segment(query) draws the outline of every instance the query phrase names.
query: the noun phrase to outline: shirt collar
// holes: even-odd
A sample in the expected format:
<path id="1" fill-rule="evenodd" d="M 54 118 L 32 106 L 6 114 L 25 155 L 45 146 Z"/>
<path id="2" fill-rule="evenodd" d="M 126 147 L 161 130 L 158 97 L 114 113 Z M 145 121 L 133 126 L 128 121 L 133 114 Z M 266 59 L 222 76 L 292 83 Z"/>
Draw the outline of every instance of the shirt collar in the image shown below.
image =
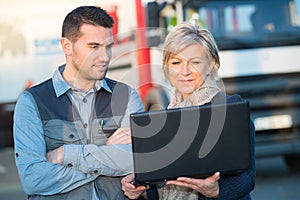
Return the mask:
<path id="1" fill-rule="evenodd" d="M 102 88 L 103 88 L 107 91 L 111 93 L 112 93 L 112 91 L 108 84 L 107 85 L 107 81 L 105 77 L 103 80 L 102 78 L 101 84 Z"/>
<path id="2" fill-rule="evenodd" d="M 64 80 L 62 76 L 62 72 L 63 72 L 65 68 L 65 64 L 60 66 L 59 66 L 57 70 L 54 73 L 52 79 L 53 84 L 56 95 L 56 97 L 59 97 L 65 93 L 70 89 L 71 89 L 71 86 Z"/>
<path id="3" fill-rule="evenodd" d="M 53 84 L 55 92 L 57 97 L 59 97 L 71 89 L 71 86 L 63 79 L 62 74 L 65 68 L 65 64 L 64 64 L 60 66 L 59 66 L 57 70 L 54 73 L 52 79 Z M 111 93 L 113 92 L 107 83 L 106 79 L 104 77 L 104 79 L 96 81 L 95 86 L 96 90 L 98 91 L 102 88 Z"/>

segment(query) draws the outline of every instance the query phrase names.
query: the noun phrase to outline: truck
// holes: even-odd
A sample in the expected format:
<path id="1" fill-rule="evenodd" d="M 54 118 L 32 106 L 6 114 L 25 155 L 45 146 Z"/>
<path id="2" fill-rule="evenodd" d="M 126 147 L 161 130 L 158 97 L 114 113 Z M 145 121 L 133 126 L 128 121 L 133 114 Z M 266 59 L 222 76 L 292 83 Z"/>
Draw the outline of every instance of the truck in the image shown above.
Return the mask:
<path id="1" fill-rule="evenodd" d="M 116 44 L 113 49 L 113 55 L 107 76 L 126 83 L 137 89 L 142 98 L 145 110 L 164 109 L 168 105 L 169 99 L 173 91 L 168 82 L 164 77 L 162 71 L 162 44 L 167 33 L 178 23 L 189 20 L 197 15 L 200 26 L 209 30 L 215 38 L 220 51 L 221 65 L 219 73 L 221 86 L 227 94 L 238 94 L 250 102 L 251 118 L 255 125 L 255 153 L 257 158 L 273 156 L 282 156 L 290 170 L 300 170 L 300 70 L 300 0 L 275 0 L 271 1 L 249 0 L 188 0 L 148 1 L 144 4 L 139 0 L 127 1 L 127 10 L 134 6 L 134 10 L 124 15 L 118 15 L 118 25 L 125 24 L 130 28 L 132 21 L 137 21 L 130 29 L 119 31 L 116 37 Z M 14 98 L 9 102 L 1 102 L 13 112 Z M 45 43 L 39 41 L 35 44 L 43 51 Z M 53 58 L 47 61 L 49 66 L 55 67 Z M 30 73 L 42 75 L 35 68 Z M 48 66 L 46 74 L 50 75 L 50 70 Z M 55 39 L 49 44 L 57 44 Z M 0 64 L 1 76 L 3 71 Z M 56 51 L 54 47 L 49 50 Z M 58 53 L 55 58 L 62 55 Z M 7 66 L 12 65 L 7 61 Z"/>
<path id="2" fill-rule="evenodd" d="M 250 103 L 251 118 L 255 125 L 255 153 L 257 158 L 276 156 L 282 156 L 290 170 L 300 170 L 300 164 L 300 41 L 300 0 L 276 0 L 270 1 L 248 0 L 181 0 L 170 2 L 160 2 L 156 1 L 148 2 L 146 11 L 147 28 L 145 32 L 148 44 L 144 48 L 150 51 L 150 66 L 152 77 L 146 78 L 151 81 L 151 87 L 147 93 L 143 93 L 145 109 L 165 108 L 168 103 L 169 97 L 172 90 L 161 71 L 162 45 L 164 38 L 168 31 L 178 23 L 189 20 L 197 15 L 200 26 L 209 30 L 215 38 L 220 52 L 221 65 L 219 73 L 221 86 L 227 94 L 239 94 Z M 137 54 L 132 51 L 129 55 L 128 52 L 134 48 L 134 34 L 132 42 L 121 44 L 118 48 L 122 48 L 125 55 L 121 63 L 117 58 L 110 68 L 111 76 L 122 79 L 138 86 L 142 81 L 138 82 L 134 77 L 143 78 L 148 75 L 138 76 L 138 68 L 144 68 L 148 65 L 140 66 L 136 61 Z M 119 69 L 123 69 L 121 77 L 115 74 Z M 118 58 L 122 58 L 119 54 Z"/>
<path id="3" fill-rule="evenodd" d="M 220 76 L 225 87 L 226 93 L 231 94 L 237 93 L 250 102 L 251 116 L 254 123 L 256 132 L 255 143 L 255 147 L 256 157 L 277 156 L 282 156 L 290 170 L 300 170 L 300 164 L 300 63 L 300 19 L 300 0 L 277 0 L 269 1 L 247 0 L 240 1 L 236 0 L 216 0 L 208 1 L 194 0 L 186 2 L 184 6 L 184 11 L 187 17 L 195 12 L 199 15 L 203 25 L 211 31 L 215 38 L 220 50 L 221 63 Z"/>

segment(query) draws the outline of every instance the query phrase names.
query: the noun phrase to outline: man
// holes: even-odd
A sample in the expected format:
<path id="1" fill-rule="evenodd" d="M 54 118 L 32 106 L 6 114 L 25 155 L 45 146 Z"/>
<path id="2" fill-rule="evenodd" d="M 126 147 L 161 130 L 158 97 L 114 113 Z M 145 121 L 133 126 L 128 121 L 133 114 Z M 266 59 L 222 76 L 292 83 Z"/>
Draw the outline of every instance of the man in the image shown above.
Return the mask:
<path id="1" fill-rule="evenodd" d="M 28 195 L 29 199 L 114 199 L 125 199 L 120 183 L 120 177 L 132 171 L 131 143 L 129 127 L 129 113 L 143 111 L 141 100 L 135 90 L 124 84 L 112 80 L 105 77 L 111 57 L 111 49 L 114 42 L 112 34 L 113 19 L 101 8 L 90 6 L 84 6 L 77 8 L 68 14 L 63 22 L 61 44 L 66 57 L 66 64 L 59 67 L 55 72 L 52 78 L 24 92 L 19 98 L 15 109 L 14 122 L 15 158 L 21 182 L 24 190 Z"/>

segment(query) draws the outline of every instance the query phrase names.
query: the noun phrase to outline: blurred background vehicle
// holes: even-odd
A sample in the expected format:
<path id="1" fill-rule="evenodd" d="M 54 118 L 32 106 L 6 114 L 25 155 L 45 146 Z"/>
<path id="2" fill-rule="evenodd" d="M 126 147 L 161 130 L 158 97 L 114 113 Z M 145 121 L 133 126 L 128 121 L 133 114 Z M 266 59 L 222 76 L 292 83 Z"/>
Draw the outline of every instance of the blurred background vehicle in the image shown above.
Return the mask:
<path id="1" fill-rule="evenodd" d="M 194 17 L 199 18 L 199 26 L 209 29 L 214 36 L 220 50 L 221 63 L 220 74 L 220 86 L 229 94 L 238 93 L 244 98 L 249 100 L 251 107 L 251 117 L 256 127 L 256 157 L 283 156 L 290 170 L 300 170 L 300 164 L 300 48 L 300 0 L 276 0 L 270 1 L 248 0 L 184 0 L 171 2 L 159 1 L 148 2 L 146 12 L 147 27 L 144 31 L 146 37 L 141 49 L 145 51 L 142 58 L 148 62 L 139 63 L 140 54 L 135 51 L 129 51 L 135 47 L 141 47 L 133 33 L 129 42 L 117 45 L 115 50 L 121 50 L 124 54 L 115 54 L 119 58 L 113 62 L 109 72 L 111 76 L 124 80 L 141 89 L 140 93 L 144 101 L 145 109 L 165 108 L 168 102 L 170 90 L 161 70 L 161 49 L 164 38 L 168 31 L 177 23 L 190 20 Z M 134 70 L 136 75 L 132 76 Z M 140 18 L 136 20 L 144 20 Z"/>
<path id="2" fill-rule="evenodd" d="M 244 98 L 249 100 L 251 108 L 251 117 L 256 127 L 256 157 L 283 156 L 290 170 L 300 170 L 300 37 L 300 0 L 274 0 L 270 1 L 252 0 L 190 0 L 148 1 L 134 0 L 128 1 L 116 0 L 104 5 L 98 4 L 108 9 L 116 22 L 114 29 L 115 43 L 111 65 L 108 72 L 109 77 L 125 82 L 138 89 L 143 101 L 146 110 L 165 108 L 168 103 L 171 90 L 161 71 L 162 47 L 163 40 L 170 29 L 179 22 L 190 20 L 195 17 L 199 18 L 199 26 L 209 29 L 214 36 L 219 47 L 221 60 L 220 77 L 220 86 L 229 94 L 238 93 Z M 74 2 L 66 2 L 67 6 L 53 7 L 56 1 L 44 3 L 45 10 L 40 9 L 40 2 L 36 1 L 36 5 L 28 12 L 26 2 L 21 3 L 19 10 L 12 5 L 2 3 L 0 9 L 0 118 L 0 146 L 12 146 L 12 114 L 17 96 L 23 91 L 28 80 L 32 80 L 35 84 L 51 76 L 53 71 L 62 61 L 63 55 L 59 45 L 60 25 L 65 13 L 74 7 Z M 46 25 L 48 29 L 42 28 Z"/>

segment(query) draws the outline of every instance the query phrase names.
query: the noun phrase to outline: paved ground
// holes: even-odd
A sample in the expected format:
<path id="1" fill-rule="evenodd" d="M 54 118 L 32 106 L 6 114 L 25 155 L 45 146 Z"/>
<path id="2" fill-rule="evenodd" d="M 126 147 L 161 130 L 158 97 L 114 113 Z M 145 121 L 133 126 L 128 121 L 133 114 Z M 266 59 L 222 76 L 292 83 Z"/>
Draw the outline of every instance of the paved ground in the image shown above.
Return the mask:
<path id="1" fill-rule="evenodd" d="M 12 148 L 4 148 L 0 149 L 0 200 L 19 200 L 26 199 L 26 195 L 25 194 L 22 190 L 22 188 L 20 184 L 19 178 L 17 174 L 17 170 L 15 166 L 15 162 Z"/>
<path id="2" fill-rule="evenodd" d="M 286 166 L 281 157 L 274 157 L 276 158 L 257 159 L 256 163 L 257 169 L 257 178 L 255 190 L 252 193 L 252 200 L 265 200 L 269 199 L 276 200 L 296 200 L 300 199 L 300 191 L 299 187 L 300 183 L 300 172 L 294 173 L 289 172 Z M 14 157 L 13 152 L 13 148 L 0 148 L 0 200 L 26 200 L 26 195 L 22 190 L 15 165 Z"/>

